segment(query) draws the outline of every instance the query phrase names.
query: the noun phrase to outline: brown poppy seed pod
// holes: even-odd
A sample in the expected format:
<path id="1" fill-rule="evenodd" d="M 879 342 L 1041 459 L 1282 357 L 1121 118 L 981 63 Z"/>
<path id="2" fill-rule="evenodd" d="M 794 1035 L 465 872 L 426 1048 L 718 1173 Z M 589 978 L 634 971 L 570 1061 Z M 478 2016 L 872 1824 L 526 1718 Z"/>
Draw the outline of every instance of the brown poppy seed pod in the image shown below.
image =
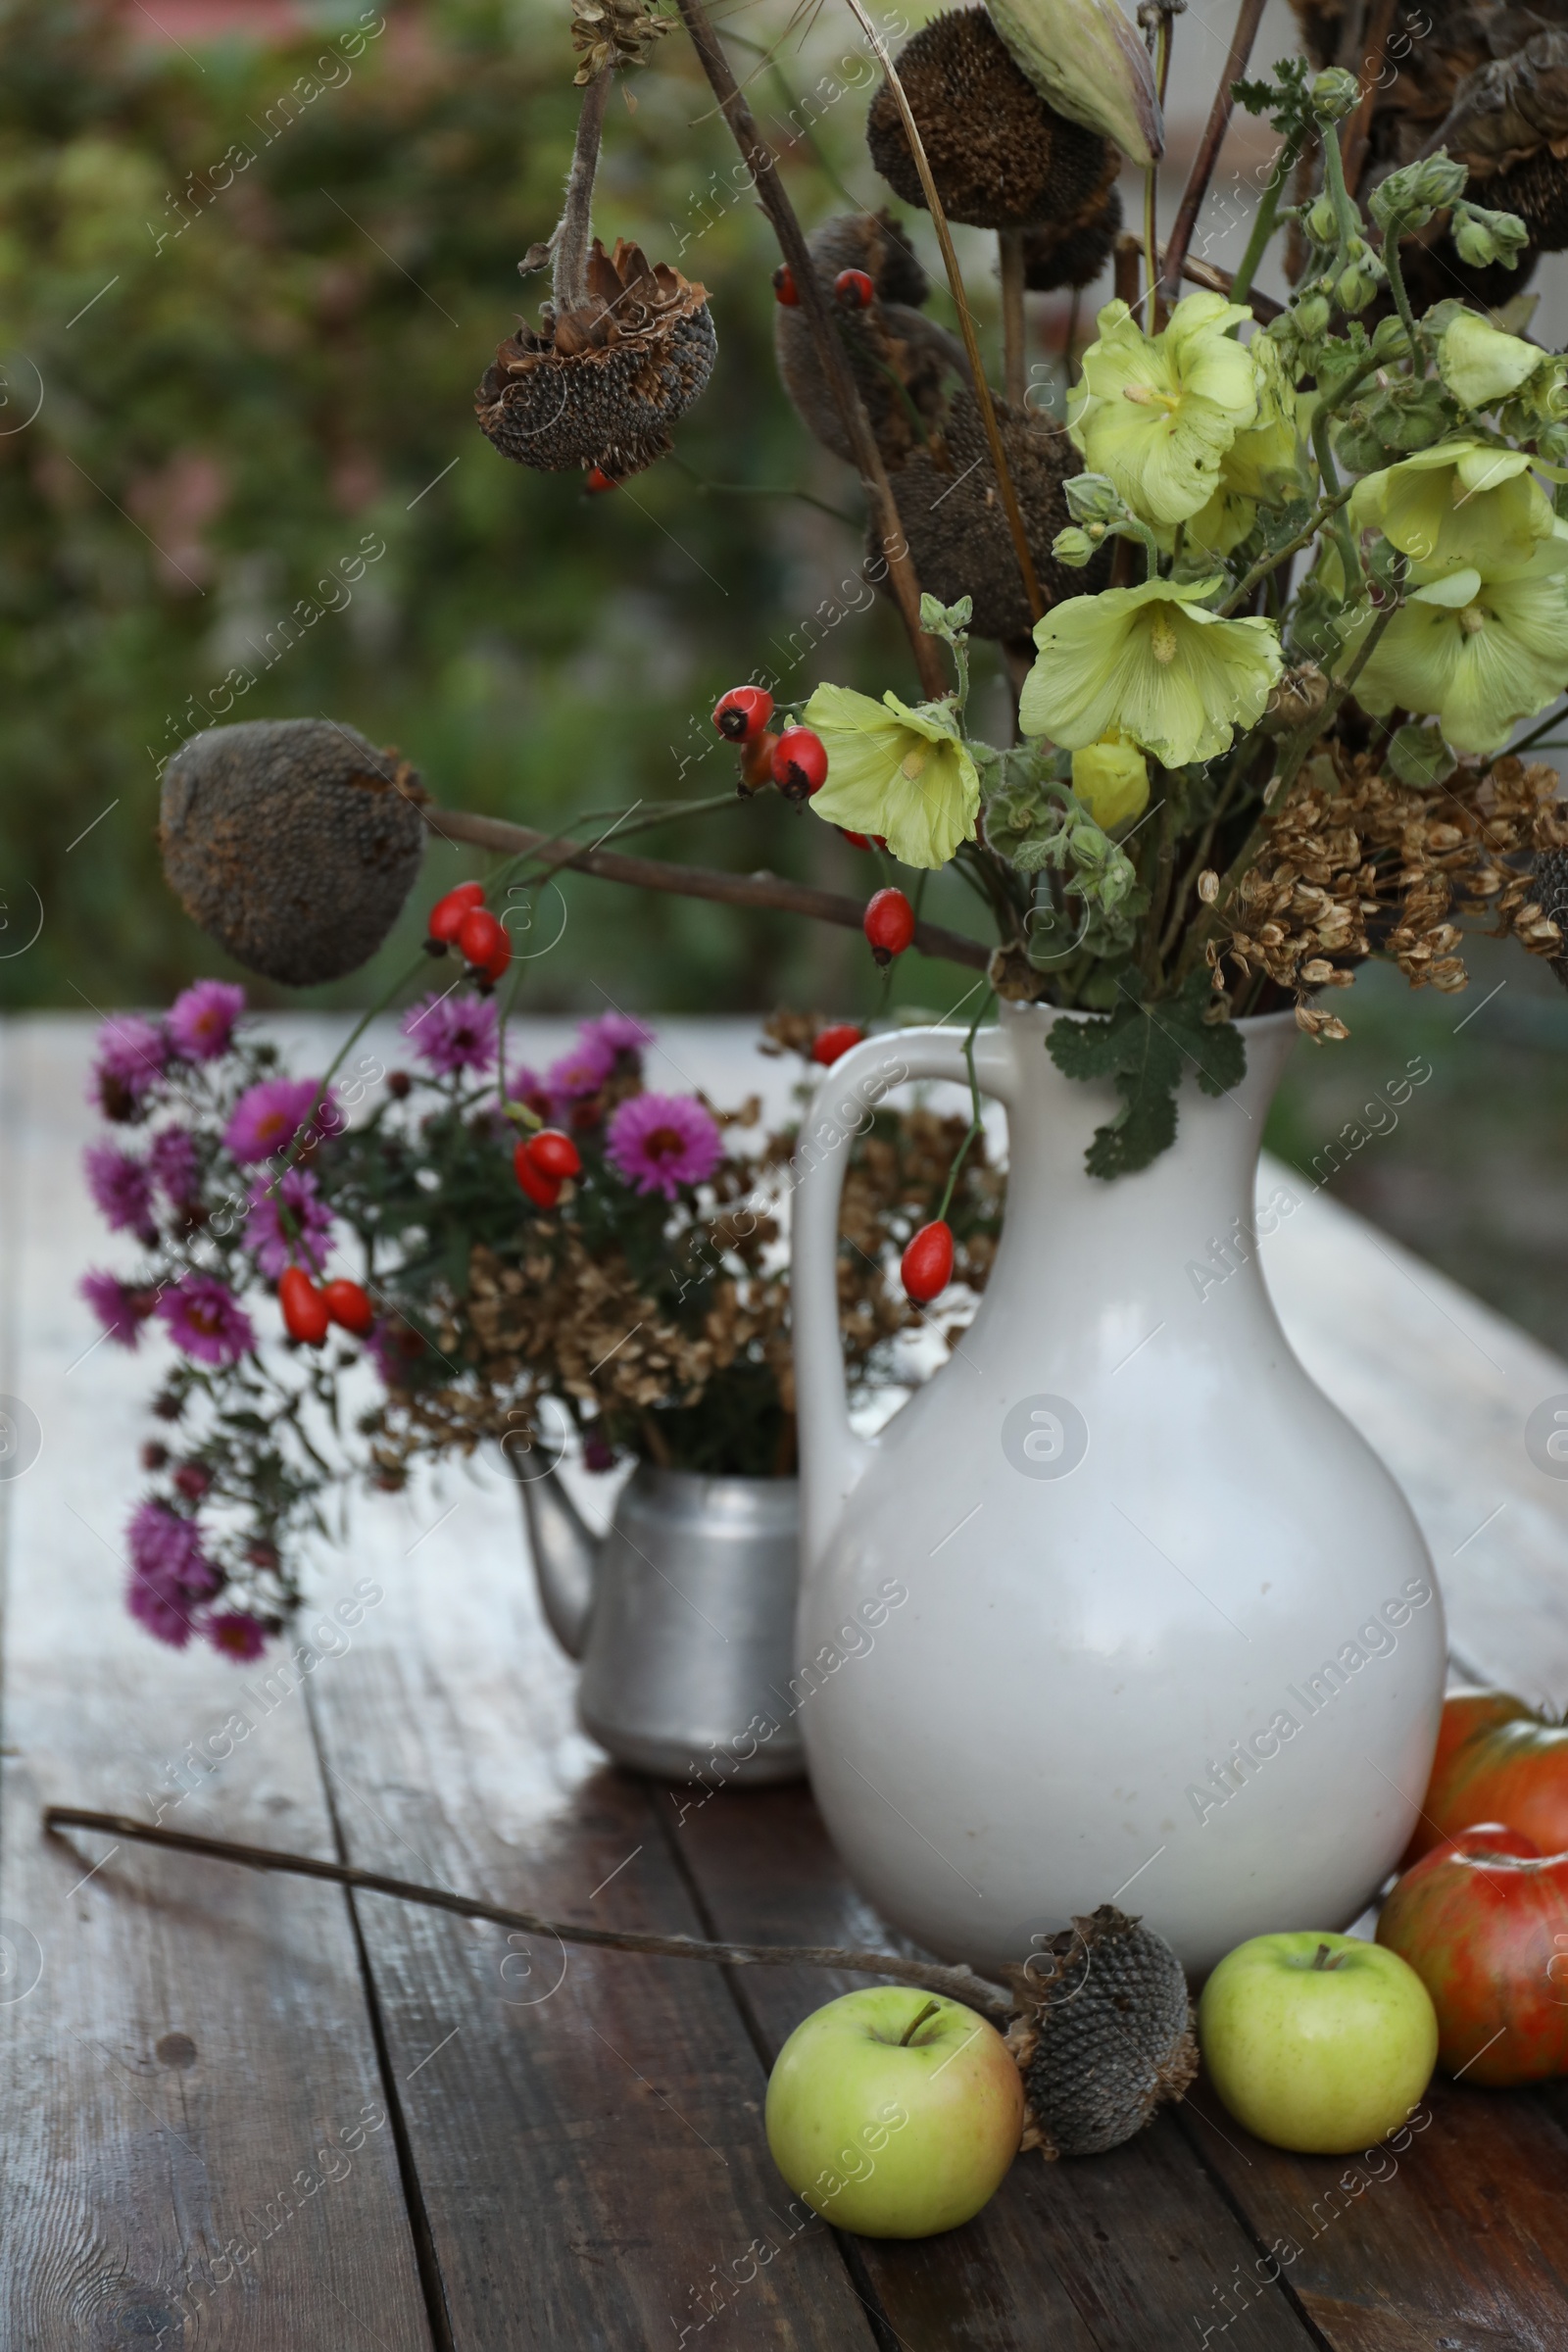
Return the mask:
<path id="1" fill-rule="evenodd" d="M 425 797 L 417 775 L 394 751 L 378 750 L 352 728 L 314 718 L 242 722 L 206 731 L 185 742 L 167 763 L 162 784 L 160 840 L 166 876 L 191 917 L 240 962 L 275 981 L 297 988 L 338 978 L 368 960 L 390 931 L 420 870 L 426 831 L 418 810 Z"/>
<path id="2" fill-rule="evenodd" d="M 705 290 L 665 264 L 651 265 L 637 246 L 618 239 L 611 256 L 595 238 L 587 264 L 587 299 L 568 309 L 543 304 L 537 331 L 523 323 L 500 348 L 474 398 L 479 426 L 503 455 L 546 472 L 598 468 L 612 481 L 620 481 L 668 452 L 671 428 L 706 387 L 716 354 L 716 340 Z"/>
<path id="3" fill-rule="evenodd" d="M 917 448 L 890 478 L 909 553 L 922 587 L 949 605 L 966 594 L 973 599 L 971 633 L 996 640 L 1029 642 L 1032 618 L 977 404 L 966 386 L 959 386 L 951 400 L 944 436 L 934 449 Z M 1023 514 L 1036 572 L 1048 605 L 1102 586 L 1110 558 L 1103 552 L 1083 571 L 1059 565 L 1052 554 L 1054 539 L 1070 520 L 1061 485 L 1082 470 L 1082 460 L 1063 430 L 1049 418 L 1018 411 L 999 399 L 995 404 L 1007 464 Z"/>
<path id="4" fill-rule="evenodd" d="M 1026 2087 L 1026 2122 L 1021 2148 L 1037 2148 L 1049 2159 L 1103 2153 L 1123 2143 L 1146 2126 L 1162 2103 L 1181 2099 L 1198 2074 L 1199 2056 L 1187 1985 L 1179 1959 L 1164 1938 L 1108 1903 L 1046 1940 L 1039 1956 L 1004 1972 L 1021 2010 L 1006 2035 Z"/>
<path id="5" fill-rule="evenodd" d="M 1032 226 L 1022 232 L 1025 289 L 1046 293 L 1061 288 L 1082 289 L 1099 277 L 1110 259 L 1123 220 L 1122 202 L 1114 184 L 1110 184 L 1099 212 L 1085 221 L 1074 222 L 1063 228 L 1054 222 Z"/>
<path id="6" fill-rule="evenodd" d="M 1074 223 L 1098 209 L 1121 163 L 1107 140 L 1057 114 L 1037 92 L 1003 42 L 984 7 L 944 12 L 916 32 L 895 60 L 944 209 L 952 220 L 1002 230 L 1047 220 Z M 885 80 L 872 98 L 865 127 L 873 167 L 904 201 L 925 209 L 926 199 L 894 92 Z"/>
<path id="7" fill-rule="evenodd" d="M 894 218 L 884 212 L 834 217 L 819 226 L 808 240 L 812 261 L 885 463 L 892 467 L 940 426 L 945 410 L 945 385 L 951 377 L 967 378 L 967 361 L 956 337 L 919 312 L 930 288 L 923 269 Z M 846 462 L 854 463 L 854 453 L 822 369 L 811 332 L 800 306 L 775 306 L 775 351 L 781 378 L 794 406 L 814 437 Z M 870 276 L 876 299 L 865 309 L 839 301 L 833 292 L 841 271 L 854 269 Z"/>

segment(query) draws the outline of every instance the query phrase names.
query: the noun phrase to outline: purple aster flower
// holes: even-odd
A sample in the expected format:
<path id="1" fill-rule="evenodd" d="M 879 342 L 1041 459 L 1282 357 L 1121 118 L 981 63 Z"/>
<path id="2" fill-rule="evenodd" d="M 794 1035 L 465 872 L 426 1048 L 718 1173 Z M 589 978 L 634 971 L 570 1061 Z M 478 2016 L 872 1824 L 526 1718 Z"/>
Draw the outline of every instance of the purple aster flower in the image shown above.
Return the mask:
<path id="1" fill-rule="evenodd" d="M 248 1662 L 261 1654 L 266 1647 L 267 1631 L 261 1620 L 247 1612 L 230 1611 L 212 1614 L 206 1622 L 205 1633 L 214 1647 L 238 1662 Z"/>
<path id="2" fill-rule="evenodd" d="M 498 1051 L 498 1013 L 493 998 L 449 995 L 430 995 L 420 1004 L 410 1007 L 402 1022 L 402 1032 L 411 1042 L 420 1059 L 438 1076 L 450 1075 L 466 1068 L 483 1074 L 495 1067 Z"/>
<path id="3" fill-rule="evenodd" d="M 144 1098 L 156 1085 L 166 1069 L 169 1054 L 168 1041 L 159 1027 L 139 1015 L 117 1015 L 108 1020 L 100 1031 L 90 1100 L 96 1100 L 108 1119 L 124 1121 L 134 1118 Z"/>
<path id="4" fill-rule="evenodd" d="M 421 1334 L 404 1319 L 395 1316 L 377 1319 L 365 1344 L 385 1385 L 393 1390 L 406 1386 L 411 1367 L 424 1352 L 425 1344 Z"/>
<path id="5" fill-rule="evenodd" d="M 634 1017 L 616 1010 L 612 1011 L 584 1022 L 579 1029 L 579 1041 L 591 1048 L 601 1048 L 614 1056 L 622 1054 L 640 1054 L 641 1050 L 655 1041 L 655 1032 L 644 1023 Z"/>
<path id="6" fill-rule="evenodd" d="M 611 1117 L 607 1135 L 607 1155 L 626 1182 L 641 1194 L 662 1193 L 667 1200 L 673 1200 L 680 1186 L 699 1184 L 711 1174 L 724 1152 L 718 1124 L 695 1098 L 644 1094 L 622 1102 Z"/>
<path id="7" fill-rule="evenodd" d="M 217 980 L 203 980 L 186 989 L 176 999 L 167 1017 L 167 1030 L 174 1052 L 187 1062 L 200 1063 L 219 1057 L 228 1050 L 237 1020 L 247 1007 L 244 987 Z"/>
<path id="8" fill-rule="evenodd" d="M 213 1276 L 198 1273 L 187 1276 L 161 1296 L 156 1311 L 166 1324 L 175 1345 L 194 1360 L 220 1367 L 231 1365 L 256 1347 L 256 1335 L 249 1317 L 225 1285 Z"/>
<path id="9" fill-rule="evenodd" d="M 223 1143 L 234 1158 L 242 1162 L 255 1162 L 284 1152 L 292 1144 L 317 1096 L 318 1081 L 278 1077 L 258 1082 L 241 1096 L 224 1130 Z M 312 1127 L 330 1134 L 341 1124 L 341 1115 L 329 1091 L 316 1110 Z"/>
<path id="10" fill-rule="evenodd" d="M 547 1125 L 556 1117 L 556 1104 L 544 1078 L 530 1069 L 518 1068 L 507 1082 L 509 1099 L 533 1110 Z"/>
<path id="11" fill-rule="evenodd" d="M 177 1126 L 161 1130 L 153 1139 L 149 1151 L 148 1164 L 151 1175 L 173 1208 L 182 1208 L 195 1199 L 198 1190 L 196 1144 L 190 1132 Z"/>
<path id="12" fill-rule="evenodd" d="M 78 1291 L 103 1326 L 106 1334 L 119 1345 L 134 1350 L 138 1346 L 143 1325 L 156 1308 L 156 1293 L 134 1289 L 108 1272 L 89 1271 L 79 1282 Z"/>
<path id="13" fill-rule="evenodd" d="M 151 1188 L 146 1164 L 111 1144 L 89 1146 L 83 1151 L 82 1165 L 93 1200 L 113 1231 L 130 1230 L 149 1243 L 154 1237 Z"/>
<path id="14" fill-rule="evenodd" d="M 132 1570 L 125 1593 L 128 1611 L 157 1638 L 175 1647 L 184 1647 L 192 1631 L 192 1604 L 216 1593 L 222 1581 L 220 1573 L 202 1552 L 199 1526 L 157 1500 L 147 1500 L 132 1514 L 126 1533 Z"/>
<path id="15" fill-rule="evenodd" d="M 307 1169 L 295 1167 L 287 1170 L 274 1190 L 265 1177 L 251 1189 L 249 1244 L 261 1273 L 274 1279 L 296 1260 L 305 1264 L 313 1275 L 320 1276 L 330 1250 L 334 1221 L 332 1212 L 319 1198 L 316 1177 Z M 285 1221 L 284 1209 L 293 1223 Z"/>
<path id="16" fill-rule="evenodd" d="M 612 1070 L 615 1056 L 612 1048 L 585 1035 L 580 1037 L 577 1045 L 552 1064 L 545 1074 L 545 1084 L 559 1112 L 560 1105 L 597 1094 Z"/>

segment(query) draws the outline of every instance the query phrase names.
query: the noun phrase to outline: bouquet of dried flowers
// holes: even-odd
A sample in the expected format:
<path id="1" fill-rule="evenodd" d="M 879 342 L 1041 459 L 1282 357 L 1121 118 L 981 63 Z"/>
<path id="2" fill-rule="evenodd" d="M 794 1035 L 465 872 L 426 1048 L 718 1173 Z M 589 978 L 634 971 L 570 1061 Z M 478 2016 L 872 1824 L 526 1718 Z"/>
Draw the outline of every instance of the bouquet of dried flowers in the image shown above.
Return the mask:
<path id="1" fill-rule="evenodd" d="M 101 1032 L 92 1092 L 114 1135 L 87 1148 L 84 1172 L 98 1208 L 142 1253 L 133 1273 L 89 1272 L 81 1287 L 109 1339 L 133 1349 L 154 1329 L 173 1348 L 151 1408 L 167 1428 L 143 1452 L 155 1482 L 129 1518 L 127 1606 L 151 1634 L 178 1647 L 197 1634 L 237 1659 L 253 1657 L 300 1600 L 300 1545 L 359 1479 L 397 1489 L 416 1458 L 537 1441 L 547 1397 L 573 1424 L 587 1467 L 606 1471 L 626 1454 L 708 1473 L 786 1474 L 795 1467 L 785 1227 L 793 1130 L 760 1135 L 758 1100 L 732 1111 L 646 1089 L 642 1056 L 653 1031 L 619 1012 L 583 1022 L 573 1048 L 542 1073 L 509 1065 L 496 997 L 463 981 L 411 1004 L 401 1022 L 412 1067 L 387 1069 L 368 1055 L 318 1079 L 287 1074 L 232 983 L 198 982 L 158 1021 L 120 1015 Z M 963 1120 L 868 1107 L 851 1152 L 840 1294 L 851 1377 L 860 1390 L 908 1375 L 901 1344 L 918 1318 L 888 1281 L 890 1265 L 943 1191 L 953 1188 L 958 1281 L 933 1330 L 961 1319 L 987 1275 L 1000 1220 L 1001 1179 L 974 1137 L 956 1189 L 947 1184 Z M 788 1016 L 773 1023 L 772 1048 L 822 1065 L 859 1033 Z"/>

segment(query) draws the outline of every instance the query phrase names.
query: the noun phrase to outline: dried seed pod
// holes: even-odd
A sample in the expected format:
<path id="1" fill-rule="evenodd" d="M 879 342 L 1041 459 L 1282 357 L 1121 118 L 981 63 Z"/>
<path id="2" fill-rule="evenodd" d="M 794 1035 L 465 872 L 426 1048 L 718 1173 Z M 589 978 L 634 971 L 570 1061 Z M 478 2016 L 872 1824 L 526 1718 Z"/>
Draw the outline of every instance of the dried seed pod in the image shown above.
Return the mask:
<path id="1" fill-rule="evenodd" d="M 1177 1955 L 1161 1936 L 1107 1903 L 1046 1940 L 1043 1951 L 1024 1966 L 1003 1971 L 1020 2006 L 1006 2038 L 1024 2080 L 1027 2115 L 1022 2148 L 1038 2148 L 1048 2159 L 1103 2153 L 1123 2143 L 1147 2125 L 1160 2104 L 1181 2099 L 1198 2073 L 1199 2058 L 1186 1981 Z"/>
<path id="2" fill-rule="evenodd" d="M 1555 924 L 1564 938 L 1568 940 L 1568 849 L 1555 848 L 1537 852 L 1532 861 L 1533 892 L 1546 920 Z M 1551 958 L 1552 968 L 1561 983 L 1568 989 L 1568 954 Z"/>
<path id="3" fill-rule="evenodd" d="M 895 60 L 946 213 L 954 220 L 983 227 L 1011 228 L 1048 220 L 1069 233 L 1101 210 L 1121 162 L 1110 142 L 1057 113 L 1042 98 L 1008 52 L 984 7 L 946 11 L 921 27 Z M 865 129 L 872 164 L 904 201 L 925 209 L 925 196 L 893 89 L 884 81 L 871 101 Z"/>
<path id="4" fill-rule="evenodd" d="M 418 874 L 426 839 L 418 808 L 426 797 L 415 770 L 393 751 L 376 749 L 355 730 L 323 719 L 299 718 L 240 723 L 205 731 L 182 745 L 166 765 L 162 788 L 160 840 L 166 876 L 189 914 L 237 960 L 286 986 L 306 986 L 339 977 L 368 960 L 390 931 Z"/>
<path id="5" fill-rule="evenodd" d="M 652 15 L 639 0 L 572 0 L 571 40 L 581 60 L 573 80 L 584 85 L 605 70 L 646 63 L 654 42 L 673 28 L 674 17 Z"/>
<path id="6" fill-rule="evenodd" d="M 945 383 L 955 374 L 966 380 L 969 368 L 960 343 L 918 310 L 930 289 L 924 270 L 897 222 L 885 212 L 835 217 L 822 224 L 809 239 L 813 268 L 836 320 L 846 353 L 884 461 L 892 467 L 941 424 L 945 410 Z M 812 435 L 848 463 L 855 456 L 821 368 L 811 331 L 801 308 L 774 306 L 775 353 L 784 388 Z M 834 283 L 845 270 L 861 270 L 871 278 L 875 300 L 863 308 L 834 304 Z"/>
<path id="7" fill-rule="evenodd" d="M 949 604 L 967 594 L 973 600 L 972 634 L 1029 643 L 1032 618 L 977 404 L 965 385 L 954 391 L 941 438 L 911 451 L 890 479 L 911 558 L 922 588 Z M 1054 559 L 1053 542 L 1070 520 L 1061 485 L 1083 466 L 1065 432 L 1047 417 L 1015 410 L 999 399 L 995 405 L 1004 452 L 1023 515 L 1039 583 L 1049 603 L 1098 590 L 1108 573 L 1109 554 L 1102 551 L 1086 570 L 1071 571 Z"/>
<path id="8" fill-rule="evenodd" d="M 717 353 L 706 290 L 665 264 L 651 265 L 637 246 L 618 239 L 611 256 L 595 238 L 588 260 L 586 299 L 568 308 L 542 305 L 538 330 L 523 324 L 500 346 L 475 397 L 475 413 L 486 435 L 506 456 L 541 471 L 599 468 L 612 482 L 641 470 L 670 449 L 669 430 L 705 388 Z"/>
<path id="9" fill-rule="evenodd" d="M 1124 219 L 1120 196 L 1112 179 L 1107 185 L 1099 210 L 1064 226 L 1054 221 L 1026 228 L 1023 235 L 1024 284 L 1029 291 L 1046 292 L 1064 287 L 1079 289 L 1093 283 L 1110 259 Z"/>

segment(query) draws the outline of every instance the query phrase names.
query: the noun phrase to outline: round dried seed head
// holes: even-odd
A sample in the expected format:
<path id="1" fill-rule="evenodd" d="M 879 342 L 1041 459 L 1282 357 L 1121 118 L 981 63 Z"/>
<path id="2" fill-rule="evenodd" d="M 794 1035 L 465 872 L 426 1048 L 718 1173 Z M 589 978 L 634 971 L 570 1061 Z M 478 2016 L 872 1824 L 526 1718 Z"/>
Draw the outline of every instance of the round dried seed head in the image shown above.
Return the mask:
<path id="1" fill-rule="evenodd" d="M 426 837 L 418 806 L 426 799 L 416 773 L 393 752 L 377 749 L 352 728 L 312 717 L 220 726 L 193 737 L 167 762 L 162 787 L 160 839 L 166 876 L 191 917 L 242 964 L 287 986 L 306 986 L 337 978 L 368 960 L 389 933 L 419 872 Z"/>
<path id="2" fill-rule="evenodd" d="M 1056 114 L 1041 97 L 1007 51 L 984 7 L 943 12 L 913 35 L 895 61 L 945 210 L 955 220 L 1004 229 L 1048 220 L 1075 222 L 1114 176 L 1120 161 L 1104 139 Z M 905 202 L 925 208 L 925 196 L 892 86 L 885 81 L 873 97 L 867 117 L 867 145 L 874 167 Z"/>
<path id="3" fill-rule="evenodd" d="M 977 405 L 966 385 L 954 391 L 943 433 L 929 446 L 918 446 L 889 477 L 920 587 L 950 605 L 965 594 L 973 598 L 972 634 L 999 640 L 1030 640 L 1032 617 Z M 1102 551 L 1085 571 L 1059 565 L 1052 552 L 1054 538 L 1070 521 L 1062 485 L 1083 464 L 1064 431 L 1048 419 L 995 402 L 1003 443 L 1020 506 L 1039 583 L 1049 604 L 1099 589 L 1108 570 L 1109 555 Z"/>
<path id="4" fill-rule="evenodd" d="M 1157 1934 L 1107 1904 L 1046 1941 L 1043 1951 L 1026 1966 L 1004 1972 L 1020 2005 L 1007 2038 L 1024 2080 L 1027 2113 L 1022 2147 L 1039 2149 L 1048 2157 L 1101 2154 L 1121 2144 L 1146 2126 L 1161 2103 L 1181 2098 L 1198 2073 L 1198 2052 L 1185 1975 L 1174 1951 Z"/>
<path id="5" fill-rule="evenodd" d="M 1099 209 L 1086 220 L 1063 227 L 1056 223 L 1035 225 L 1023 231 L 1024 284 L 1029 291 L 1046 292 L 1063 288 L 1081 289 L 1099 277 L 1110 259 L 1124 219 L 1120 196 L 1113 182 L 1109 183 Z"/>
<path id="6" fill-rule="evenodd" d="M 589 258 L 587 302 L 559 314 L 547 303 L 537 331 L 523 324 L 502 344 L 475 396 L 475 414 L 486 436 L 509 458 L 545 472 L 598 468 L 613 482 L 641 470 L 670 449 L 670 429 L 705 388 L 714 363 L 717 343 L 704 289 L 664 264 L 650 265 L 639 248 L 619 240 L 609 257 L 596 238 Z"/>

